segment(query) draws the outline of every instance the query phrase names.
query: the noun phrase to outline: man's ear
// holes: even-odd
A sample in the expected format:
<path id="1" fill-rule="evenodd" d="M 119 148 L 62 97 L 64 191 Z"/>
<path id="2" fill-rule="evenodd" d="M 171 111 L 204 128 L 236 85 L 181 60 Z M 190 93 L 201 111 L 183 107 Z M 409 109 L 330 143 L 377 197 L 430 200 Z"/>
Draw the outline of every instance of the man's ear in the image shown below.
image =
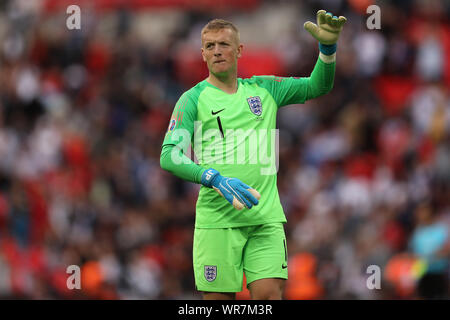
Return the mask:
<path id="1" fill-rule="evenodd" d="M 204 62 L 206 62 L 206 59 L 204 55 L 204 50 L 202 46 L 201 50 L 201 54 Z"/>
<path id="2" fill-rule="evenodd" d="M 242 54 L 243 46 L 241 43 L 238 47 L 237 52 L 237 58 L 241 58 Z"/>

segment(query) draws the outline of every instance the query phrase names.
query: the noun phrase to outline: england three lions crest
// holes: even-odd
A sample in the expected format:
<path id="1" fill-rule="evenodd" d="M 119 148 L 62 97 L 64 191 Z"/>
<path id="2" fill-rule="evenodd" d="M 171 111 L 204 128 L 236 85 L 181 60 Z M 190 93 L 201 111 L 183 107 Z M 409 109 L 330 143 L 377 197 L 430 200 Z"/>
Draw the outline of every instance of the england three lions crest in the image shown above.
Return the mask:
<path id="1" fill-rule="evenodd" d="M 259 96 L 255 96 L 257 97 L 253 97 L 247 98 L 247 101 L 249 105 L 251 112 L 258 116 L 260 116 L 262 113 L 262 104 L 261 100 Z"/>
<path id="2" fill-rule="evenodd" d="M 205 279 L 209 282 L 211 282 L 215 280 L 217 275 L 217 266 L 207 265 L 205 265 L 204 268 L 204 273 Z"/>

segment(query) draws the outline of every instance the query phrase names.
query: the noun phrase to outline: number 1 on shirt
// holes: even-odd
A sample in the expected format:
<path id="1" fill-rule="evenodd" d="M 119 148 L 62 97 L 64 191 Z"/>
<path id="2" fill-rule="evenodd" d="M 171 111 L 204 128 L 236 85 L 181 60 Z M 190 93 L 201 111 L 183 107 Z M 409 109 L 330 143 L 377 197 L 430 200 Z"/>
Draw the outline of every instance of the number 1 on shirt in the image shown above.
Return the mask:
<path id="1" fill-rule="evenodd" d="M 220 118 L 220 117 L 221 116 L 217 117 L 217 120 L 220 132 L 221 132 L 222 138 L 224 138 L 224 134 Z"/>

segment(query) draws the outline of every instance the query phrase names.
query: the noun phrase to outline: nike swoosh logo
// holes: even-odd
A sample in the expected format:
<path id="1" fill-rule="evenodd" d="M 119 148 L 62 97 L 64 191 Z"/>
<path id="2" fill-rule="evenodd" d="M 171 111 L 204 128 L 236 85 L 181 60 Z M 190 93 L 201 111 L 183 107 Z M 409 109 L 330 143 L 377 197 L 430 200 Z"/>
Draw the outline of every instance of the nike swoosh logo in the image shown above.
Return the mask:
<path id="1" fill-rule="evenodd" d="M 224 108 L 220 110 L 215 112 L 213 111 L 211 111 L 212 115 L 215 115 L 223 111 L 224 110 L 226 109 Z"/>
<path id="2" fill-rule="evenodd" d="M 287 265 L 283 264 L 282 267 L 282 269 L 286 269 L 287 267 Z"/>

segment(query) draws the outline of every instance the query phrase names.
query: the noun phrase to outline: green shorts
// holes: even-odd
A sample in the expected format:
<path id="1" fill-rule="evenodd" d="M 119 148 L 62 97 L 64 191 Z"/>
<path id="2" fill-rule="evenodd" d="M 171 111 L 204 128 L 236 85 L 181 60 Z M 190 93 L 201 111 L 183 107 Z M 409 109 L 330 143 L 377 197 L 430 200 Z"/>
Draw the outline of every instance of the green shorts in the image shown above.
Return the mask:
<path id="1" fill-rule="evenodd" d="M 262 225 L 245 227 L 212 229 L 195 229 L 194 234 L 193 257 L 194 273 L 197 290 L 209 292 L 238 292 L 242 291 L 244 271 L 247 281 L 247 285 L 256 280 L 267 278 L 288 278 L 286 241 L 283 223 L 273 223 Z"/>

